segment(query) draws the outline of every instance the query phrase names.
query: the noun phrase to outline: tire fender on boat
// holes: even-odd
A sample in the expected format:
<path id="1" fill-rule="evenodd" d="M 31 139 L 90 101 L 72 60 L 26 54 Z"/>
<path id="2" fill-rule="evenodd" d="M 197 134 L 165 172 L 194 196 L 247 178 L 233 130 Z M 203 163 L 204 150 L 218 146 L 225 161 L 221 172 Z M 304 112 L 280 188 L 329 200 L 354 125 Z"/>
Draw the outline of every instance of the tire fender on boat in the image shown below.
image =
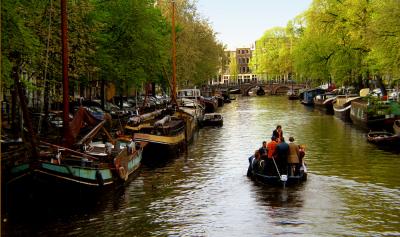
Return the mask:
<path id="1" fill-rule="evenodd" d="M 128 177 L 127 173 L 124 167 L 120 166 L 118 170 L 120 178 L 126 181 Z"/>
<path id="2" fill-rule="evenodd" d="M 103 186 L 104 184 L 104 180 L 100 171 L 98 169 L 96 172 L 96 178 L 98 182 L 99 186 Z"/>
<path id="3" fill-rule="evenodd" d="M 265 163 L 264 165 L 264 160 L 261 160 L 259 163 L 260 168 L 262 168 L 263 170 Z"/>

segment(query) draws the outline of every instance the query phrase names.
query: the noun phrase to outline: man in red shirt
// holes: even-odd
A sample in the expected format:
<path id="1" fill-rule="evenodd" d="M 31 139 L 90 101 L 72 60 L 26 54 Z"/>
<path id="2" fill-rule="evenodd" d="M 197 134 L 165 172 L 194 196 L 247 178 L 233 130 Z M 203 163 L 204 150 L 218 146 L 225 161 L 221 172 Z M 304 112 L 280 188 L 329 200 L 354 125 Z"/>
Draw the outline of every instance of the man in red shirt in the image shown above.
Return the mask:
<path id="1" fill-rule="evenodd" d="M 277 144 L 277 139 L 274 135 L 273 137 L 272 135 L 271 140 L 267 145 L 268 154 L 268 158 L 266 164 L 266 174 L 268 175 L 272 175 L 273 171 L 274 169 L 275 171 L 274 164 L 274 163 L 272 159 L 275 155 L 275 152 Z"/>

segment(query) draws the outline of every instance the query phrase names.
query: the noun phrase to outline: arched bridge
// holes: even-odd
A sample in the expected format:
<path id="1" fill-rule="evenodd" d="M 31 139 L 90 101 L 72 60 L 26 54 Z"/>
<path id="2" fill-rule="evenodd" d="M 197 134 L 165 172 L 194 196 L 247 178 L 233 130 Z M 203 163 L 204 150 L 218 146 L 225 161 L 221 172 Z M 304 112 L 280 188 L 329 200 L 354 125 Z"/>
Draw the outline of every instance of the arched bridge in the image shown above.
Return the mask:
<path id="1" fill-rule="evenodd" d="M 245 96 L 248 96 L 250 91 L 256 89 L 260 90 L 261 89 L 265 94 L 274 95 L 286 94 L 289 90 L 293 90 L 297 91 L 298 90 L 307 88 L 307 85 L 303 83 L 292 83 L 288 82 L 280 83 L 275 83 L 270 82 L 266 83 L 262 82 L 259 82 L 255 83 L 247 83 L 239 84 L 231 85 L 233 84 L 214 85 L 211 87 L 222 89 L 227 89 L 232 91 L 235 90 L 240 90 L 240 93 Z"/>

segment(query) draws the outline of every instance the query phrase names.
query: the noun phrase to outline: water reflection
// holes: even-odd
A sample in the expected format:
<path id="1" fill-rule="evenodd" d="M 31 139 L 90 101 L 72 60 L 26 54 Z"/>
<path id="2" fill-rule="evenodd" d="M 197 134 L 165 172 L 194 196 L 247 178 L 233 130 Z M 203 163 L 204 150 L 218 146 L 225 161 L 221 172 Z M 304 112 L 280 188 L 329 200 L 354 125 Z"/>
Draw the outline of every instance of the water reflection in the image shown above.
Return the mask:
<path id="1" fill-rule="evenodd" d="M 200 130 L 186 153 L 161 165 L 142 168 L 139 176 L 120 191 L 108 193 L 88 205 L 76 205 L 66 199 L 59 205 L 40 203 L 34 209 L 32 204 L 24 210 L 28 217 L 23 220 L 9 220 L 5 234 L 9 236 L 37 234 L 47 236 L 69 235 L 80 236 L 111 236 L 268 236 L 349 236 L 400 235 L 400 179 L 398 154 L 382 151 L 366 142 L 365 133 L 336 118 L 305 107 L 296 101 L 289 101 L 284 97 L 244 97 L 225 105 L 220 111 L 224 116 L 224 126 L 219 128 L 207 128 Z M 283 188 L 270 187 L 256 183 L 246 177 L 248 162 L 247 157 L 258 148 L 263 140 L 268 140 L 277 124 L 283 125 L 284 137 L 294 136 L 299 144 L 306 144 L 306 159 L 310 173 L 307 182 L 299 186 Z"/>

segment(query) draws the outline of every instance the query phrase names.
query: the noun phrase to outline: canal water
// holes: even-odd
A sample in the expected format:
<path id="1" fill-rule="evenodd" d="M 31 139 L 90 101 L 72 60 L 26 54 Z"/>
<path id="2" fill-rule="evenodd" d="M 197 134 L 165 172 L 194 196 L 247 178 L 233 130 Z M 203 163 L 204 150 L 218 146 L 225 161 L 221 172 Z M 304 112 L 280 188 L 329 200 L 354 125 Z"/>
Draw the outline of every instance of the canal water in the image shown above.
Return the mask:
<path id="1" fill-rule="evenodd" d="M 224 116 L 224 127 L 200 129 L 186 154 L 154 167 L 142 167 L 139 176 L 118 192 L 111 192 L 84 202 L 68 202 L 69 198 L 55 196 L 49 204 L 38 202 L 9 218 L 2 231 L 7 236 L 229 236 L 382 236 L 400 236 L 400 155 L 378 149 L 366 141 L 366 133 L 334 117 L 303 106 L 297 101 L 290 101 L 285 97 L 240 97 L 219 110 Z M 306 145 L 306 158 L 309 174 L 307 182 L 297 187 L 277 188 L 258 184 L 246 177 L 249 156 L 260 147 L 263 140 L 269 141 L 273 130 L 278 124 L 282 125 L 285 137 L 294 136 L 297 143 Z M 48 190 L 48 196 L 54 195 Z"/>

